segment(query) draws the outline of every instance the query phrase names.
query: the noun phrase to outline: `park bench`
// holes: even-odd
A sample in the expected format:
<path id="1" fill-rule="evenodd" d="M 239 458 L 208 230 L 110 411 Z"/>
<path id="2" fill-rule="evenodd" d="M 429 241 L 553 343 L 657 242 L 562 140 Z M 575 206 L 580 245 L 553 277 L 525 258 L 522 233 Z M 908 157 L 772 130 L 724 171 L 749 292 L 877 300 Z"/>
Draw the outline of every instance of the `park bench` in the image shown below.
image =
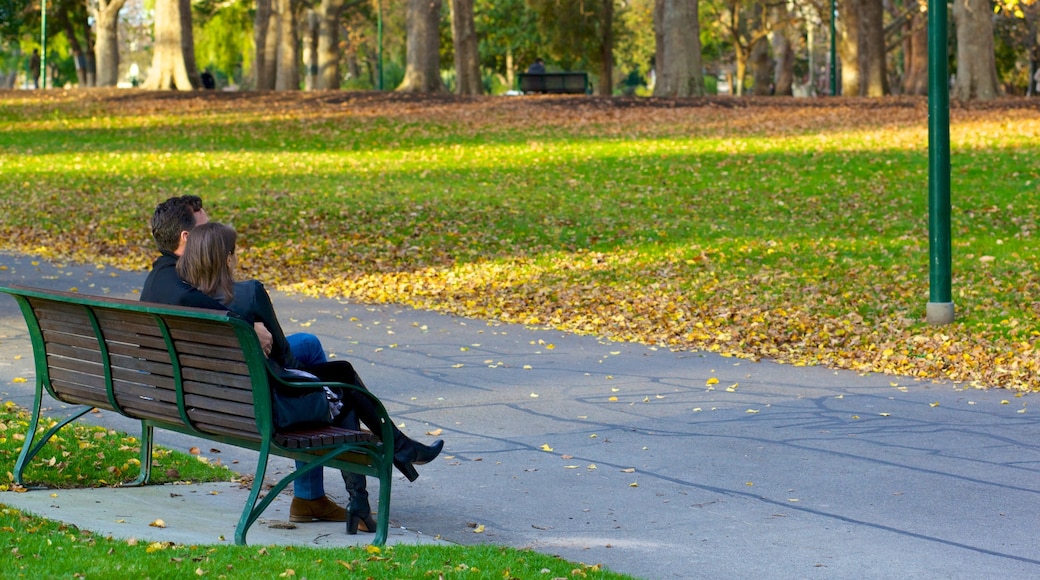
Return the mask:
<path id="1" fill-rule="evenodd" d="M 519 73 L 520 90 L 525 93 L 585 94 L 588 92 L 588 76 L 586 72 L 570 72 Z"/>
<path id="2" fill-rule="evenodd" d="M 261 346 L 252 326 L 228 312 L 172 306 L 15 286 L 0 289 L 16 298 L 26 322 L 33 347 L 36 371 L 36 392 L 29 429 L 14 470 L 14 481 L 22 486 L 22 473 L 46 442 L 64 426 L 97 407 L 141 421 L 140 476 L 130 486 L 147 484 L 152 466 L 153 430 L 160 428 L 260 452 L 256 472 L 235 533 L 236 544 L 244 545 L 247 531 L 278 494 L 301 474 L 327 466 L 378 478 L 380 486 L 377 530 L 373 544 L 384 545 L 388 533 L 393 445 L 380 443 L 392 441 L 391 423 L 381 403 L 367 391 L 352 385 L 324 383 L 334 387 L 356 389 L 371 397 L 383 420 L 379 435 L 333 427 L 278 432 L 273 424 L 271 394 L 275 382 L 283 388 L 298 388 L 308 383 L 287 383 L 269 375 Z M 52 427 L 36 442 L 44 388 L 55 400 L 83 406 Z M 284 456 L 307 464 L 283 477 L 261 498 L 269 455 Z"/>

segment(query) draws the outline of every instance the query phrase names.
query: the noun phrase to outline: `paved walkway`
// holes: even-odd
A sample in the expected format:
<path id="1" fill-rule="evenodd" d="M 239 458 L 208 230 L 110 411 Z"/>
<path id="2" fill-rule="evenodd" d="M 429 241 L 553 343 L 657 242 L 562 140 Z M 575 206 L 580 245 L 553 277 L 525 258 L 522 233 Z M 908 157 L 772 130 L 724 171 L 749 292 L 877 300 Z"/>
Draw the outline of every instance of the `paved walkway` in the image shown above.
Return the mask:
<path id="1" fill-rule="evenodd" d="M 350 359 L 407 433 L 426 441 L 436 429 L 447 442 L 444 457 L 422 468 L 418 481 L 394 480 L 392 541 L 490 543 L 528 548 L 646 578 L 1040 578 L 1040 409 L 1029 405 L 1036 399 L 1000 390 L 982 391 L 897 377 L 750 362 L 703 353 L 682 353 L 512 325 L 500 325 L 390 306 L 370 306 L 275 295 L 286 331 L 315 332 L 335 356 Z M 240 506 L 233 487 L 171 486 L 142 490 L 121 489 L 0 494 L 0 501 L 111 534 L 206 543 L 232 537 Z M 131 297 L 145 275 L 81 267 L 34 266 L 29 259 L 0 255 L 0 284 L 18 283 Z M 11 383 L 14 376 L 32 377 L 31 348 L 12 299 L 0 296 L 0 398 L 27 403 L 32 385 Z M 286 502 L 280 500 L 250 534 L 251 543 L 312 543 L 334 546 L 366 537 L 347 538 L 338 525 L 311 524 L 282 530 Z M 185 520 L 147 510 L 140 493 L 164 496 Z M 249 452 L 224 447 L 218 456 L 247 474 L 252 468 Z M 182 451 L 196 443 L 164 432 L 159 442 Z M 134 425 L 104 412 L 100 420 L 135 433 Z M 167 528 L 130 527 L 127 518 L 140 524 L 164 517 Z M 329 494 L 342 499 L 342 483 L 327 473 Z M 200 525 L 216 517 L 227 523 L 220 530 Z"/>

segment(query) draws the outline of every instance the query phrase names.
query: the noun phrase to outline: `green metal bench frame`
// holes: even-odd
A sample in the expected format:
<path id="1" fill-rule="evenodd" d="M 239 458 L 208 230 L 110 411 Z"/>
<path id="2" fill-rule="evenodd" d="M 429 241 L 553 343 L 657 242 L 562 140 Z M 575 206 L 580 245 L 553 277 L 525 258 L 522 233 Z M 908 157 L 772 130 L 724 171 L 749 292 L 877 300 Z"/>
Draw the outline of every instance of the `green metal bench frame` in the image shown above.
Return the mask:
<path id="1" fill-rule="evenodd" d="M 22 486 L 23 471 L 42 448 L 61 428 L 98 407 L 141 421 L 140 476 L 127 486 L 147 485 L 150 476 L 154 428 L 160 428 L 260 452 L 248 499 L 235 531 L 235 544 L 244 545 L 249 528 L 282 490 L 303 474 L 325 466 L 379 478 L 380 494 L 374 545 L 384 545 L 388 532 L 393 452 L 391 422 L 381 402 L 366 390 L 350 384 L 325 383 L 334 387 L 359 390 L 372 399 L 381 417 L 379 434 L 330 427 L 281 433 L 273 427 L 271 398 L 272 380 L 284 390 L 303 386 L 269 376 L 262 349 L 252 326 L 226 312 L 161 305 L 18 286 L 0 287 L 0 291 L 15 297 L 26 322 L 33 347 L 36 370 L 35 398 L 28 433 L 14 469 L 14 482 Z M 55 400 L 83 406 L 48 430 L 37 440 L 44 388 Z M 301 461 L 307 465 L 288 474 L 260 499 L 269 456 L 273 455 Z"/>

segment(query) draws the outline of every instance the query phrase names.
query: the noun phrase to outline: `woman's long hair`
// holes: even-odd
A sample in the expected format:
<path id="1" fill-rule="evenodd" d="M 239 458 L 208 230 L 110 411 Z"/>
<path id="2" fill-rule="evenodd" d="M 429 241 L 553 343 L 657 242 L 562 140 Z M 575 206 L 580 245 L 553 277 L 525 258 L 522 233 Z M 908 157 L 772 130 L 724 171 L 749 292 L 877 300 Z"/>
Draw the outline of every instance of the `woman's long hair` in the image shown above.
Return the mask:
<path id="1" fill-rule="evenodd" d="M 178 260 L 176 270 L 179 276 L 189 284 L 206 294 L 225 303 L 230 303 L 234 295 L 233 261 L 238 233 L 229 226 L 215 222 L 208 222 L 190 230 L 183 254 Z"/>

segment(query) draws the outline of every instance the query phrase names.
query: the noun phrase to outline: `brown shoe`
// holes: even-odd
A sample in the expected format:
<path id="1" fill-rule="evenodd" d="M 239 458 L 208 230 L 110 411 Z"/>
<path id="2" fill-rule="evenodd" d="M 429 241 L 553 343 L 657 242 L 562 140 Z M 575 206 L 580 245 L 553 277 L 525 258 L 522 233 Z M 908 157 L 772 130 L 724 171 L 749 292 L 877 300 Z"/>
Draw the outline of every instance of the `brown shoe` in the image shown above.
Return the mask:
<path id="1" fill-rule="evenodd" d="M 290 521 L 298 523 L 320 521 L 343 522 L 347 520 L 346 510 L 336 504 L 325 496 L 312 500 L 306 500 L 298 498 L 293 498 L 290 509 Z"/>

